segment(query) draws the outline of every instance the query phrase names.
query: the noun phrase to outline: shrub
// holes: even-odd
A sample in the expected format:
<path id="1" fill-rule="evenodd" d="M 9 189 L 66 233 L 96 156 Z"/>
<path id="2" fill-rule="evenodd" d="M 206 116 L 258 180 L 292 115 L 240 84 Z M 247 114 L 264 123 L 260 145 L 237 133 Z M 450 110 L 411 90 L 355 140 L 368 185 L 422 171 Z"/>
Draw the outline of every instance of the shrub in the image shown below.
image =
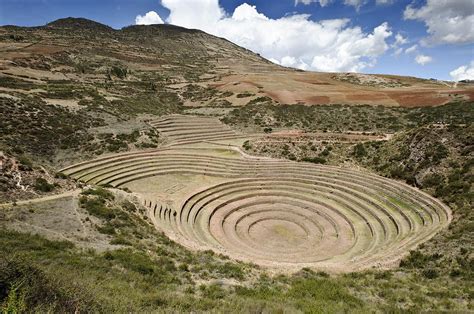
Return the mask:
<path id="1" fill-rule="evenodd" d="M 188 264 L 184 263 L 182 264 L 180 264 L 178 268 L 180 271 L 189 272 L 189 268 Z"/>
<path id="2" fill-rule="evenodd" d="M 325 164 L 326 162 L 327 161 L 323 158 L 319 157 L 304 157 L 300 160 L 304 162 L 309 162 L 317 164 Z"/>
<path id="3" fill-rule="evenodd" d="M 241 280 L 244 279 L 244 272 L 241 266 L 237 264 L 233 263 L 227 262 L 216 267 L 216 271 L 220 274 L 227 278 L 233 278 Z"/>
<path id="4" fill-rule="evenodd" d="M 367 152 L 364 145 L 362 143 L 358 143 L 358 144 L 354 146 L 353 155 L 357 158 L 361 158 L 367 155 Z"/>
<path id="5" fill-rule="evenodd" d="M 444 177 L 439 174 L 435 173 L 425 176 L 425 177 L 423 181 L 423 186 L 426 187 L 432 187 L 441 185 L 443 182 Z"/>
<path id="6" fill-rule="evenodd" d="M 127 76 L 128 72 L 129 71 L 125 68 L 120 67 L 116 66 L 113 66 L 110 71 L 111 74 L 121 79 L 123 79 Z"/>
<path id="7" fill-rule="evenodd" d="M 299 279 L 293 282 L 289 291 L 288 290 L 288 295 L 297 299 L 304 300 L 303 302 L 310 302 L 308 301 L 317 302 L 319 301 L 324 302 L 333 301 L 342 302 L 357 307 L 361 305 L 361 301 L 355 297 L 349 294 L 343 286 L 336 283 L 328 278 L 312 278 L 308 279 Z"/>
<path id="8" fill-rule="evenodd" d="M 113 194 L 105 189 L 101 187 L 96 187 L 98 188 L 93 188 L 87 189 L 81 192 L 82 195 L 94 195 L 104 199 L 111 200 L 112 200 L 115 198 Z"/>
<path id="9" fill-rule="evenodd" d="M 120 245 L 131 246 L 132 244 L 132 242 L 131 242 L 122 236 L 120 236 L 115 238 L 110 241 L 110 244 L 116 245 Z"/>
<path id="10" fill-rule="evenodd" d="M 116 230 L 115 229 L 112 225 L 106 224 L 107 225 L 97 227 L 97 229 L 100 233 L 109 235 L 113 235 L 116 234 Z"/>
<path id="11" fill-rule="evenodd" d="M 121 250 L 109 251 L 104 254 L 104 258 L 108 260 L 112 260 L 120 264 L 125 268 L 142 274 L 151 274 L 155 271 L 154 266 L 155 263 L 147 256 L 143 253 L 139 252 L 135 252 L 130 249 L 119 249 Z"/>
<path id="12" fill-rule="evenodd" d="M 26 171 L 32 170 L 33 168 L 33 164 L 31 160 L 29 160 L 26 156 L 22 156 L 18 158 L 18 160 L 20 163 L 20 169 Z"/>
<path id="13" fill-rule="evenodd" d="M 252 146 L 248 140 L 246 140 L 243 144 L 243 148 L 246 150 L 250 150 L 252 147 Z"/>
<path id="14" fill-rule="evenodd" d="M 62 179 L 67 179 L 68 176 L 65 174 L 61 172 L 57 172 L 55 175 L 55 178 Z"/>
<path id="15" fill-rule="evenodd" d="M 96 198 L 89 198 L 85 196 L 84 196 L 80 198 L 80 203 L 83 208 L 90 214 L 99 218 L 104 218 L 102 219 L 110 220 L 116 217 L 115 212 L 113 209 L 109 208 L 105 205 L 105 203 L 104 199 Z"/>
<path id="16" fill-rule="evenodd" d="M 439 276 L 438 272 L 434 269 L 426 269 L 422 271 L 422 275 L 426 278 L 429 279 L 433 279 L 438 277 Z"/>
<path id="17" fill-rule="evenodd" d="M 127 211 L 133 213 L 137 211 L 135 204 L 134 204 L 128 200 L 124 200 L 121 204 L 122 208 Z"/>
<path id="18" fill-rule="evenodd" d="M 226 296 L 226 292 L 220 285 L 216 284 L 213 284 L 208 286 L 202 285 L 201 284 L 200 289 L 203 295 L 204 296 L 211 299 L 221 299 L 225 297 Z"/>
<path id="19" fill-rule="evenodd" d="M 50 192 L 54 190 L 55 186 L 52 184 L 48 183 L 48 182 L 46 179 L 42 178 L 37 178 L 34 185 L 35 190 L 42 192 Z"/>
<path id="20" fill-rule="evenodd" d="M 246 98 L 251 96 L 254 94 L 247 92 L 243 93 L 240 93 L 236 95 L 236 98 Z"/>

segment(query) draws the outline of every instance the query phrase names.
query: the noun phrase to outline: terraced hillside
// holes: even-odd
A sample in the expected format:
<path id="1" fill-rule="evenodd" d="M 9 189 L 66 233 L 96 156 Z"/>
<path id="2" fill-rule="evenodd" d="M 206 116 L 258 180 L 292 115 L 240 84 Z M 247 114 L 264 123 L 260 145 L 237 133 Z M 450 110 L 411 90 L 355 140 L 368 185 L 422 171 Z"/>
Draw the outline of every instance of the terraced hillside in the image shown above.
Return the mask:
<path id="1" fill-rule="evenodd" d="M 187 141 L 194 144 L 146 151 L 111 155 L 65 168 L 61 172 L 87 183 L 127 188 L 141 198 L 155 226 L 173 239 L 188 247 L 202 250 L 210 249 L 237 259 L 271 267 L 290 269 L 309 267 L 337 272 L 359 270 L 375 266 L 391 266 L 409 251 L 448 225 L 451 219 L 451 210 L 437 200 L 410 186 L 371 174 L 340 168 L 249 156 L 229 144 L 225 146 L 202 141 L 236 136 L 231 130 L 217 126 L 204 118 L 187 118 L 183 116 L 170 116 L 152 124 L 182 145 Z M 206 121 L 216 136 L 201 135 L 196 139 L 180 129 L 182 124 L 195 125 L 197 129 L 206 127 Z"/>
<path id="2" fill-rule="evenodd" d="M 206 141 L 215 141 L 230 140 L 244 137 L 247 135 L 238 134 L 229 127 L 222 123 L 217 119 L 210 117 L 189 116 L 183 115 L 171 115 L 160 119 L 151 121 L 148 123 L 157 129 L 160 133 L 168 138 L 173 146 L 174 145 L 196 143 Z"/>

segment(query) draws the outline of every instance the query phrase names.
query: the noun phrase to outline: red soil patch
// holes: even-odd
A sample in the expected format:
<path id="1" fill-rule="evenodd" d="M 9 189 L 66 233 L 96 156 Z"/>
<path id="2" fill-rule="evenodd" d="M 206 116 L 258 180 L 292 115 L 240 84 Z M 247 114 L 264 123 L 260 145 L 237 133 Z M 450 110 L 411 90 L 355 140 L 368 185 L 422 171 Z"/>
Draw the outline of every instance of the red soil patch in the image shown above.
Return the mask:
<path id="1" fill-rule="evenodd" d="M 330 102 L 330 97 L 326 96 L 309 96 L 311 97 L 306 97 L 304 98 L 304 102 L 308 104 L 329 104 Z"/>
<path id="2" fill-rule="evenodd" d="M 429 90 L 427 91 L 387 91 L 387 95 L 391 98 L 398 102 L 401 106 L 408 107 L 413 107 L 422 106 L 420 107 L 429 106 L 435 106 L 442 105 L 450 101 L 450 97 L 441 95 L 438 91 Z"/>
<path id="3" fill-rule="evenodd" d="M 362 94 L 347 94 L 345 98 L 349 101 L 365 101 L 369 102 L 382 101 L 388 101 L 386 100 L 390 98 L 385 94 L 381 93 L 366 93 Z"/>
<path id="4" fill-rule="evenodd" d="M 347 104 L 354 105 L 365 104 L 408 107 L 423 106 L 439 106 L 456 99 L 456 95 L 467 100 L 474 100 L 474 86 L 468 86 L 460 85 L 454 88 L 447 83 L 442 84 L 420 79 L 405 77 L 392 77 L 403 83 L 409 84 L 411 86 L 400 88 L 374 87 L 362 86 L 345 82 L 340 82 L 331 78 L 335 74 L 306 72 L 302 73 L 272 71 L 264 74 L 231 75 L 224 78 L 219 82 L 213 83 L 212 86 L 237 93 L 246 91 L 258 92 L 260 97 L 265 95 L 282 104 L 295 104 L 299 103 L 311 105 L 326 104 Z"/>
<path id="5" fill-rule="evenodd" d="M 292 92 L 287 90 L 282 90 L 280 91 L 265 91 L 266 94 L 274 100 L 280 103 L 285 104 L 293 104 L 298 102 L 296 95 Z"/>

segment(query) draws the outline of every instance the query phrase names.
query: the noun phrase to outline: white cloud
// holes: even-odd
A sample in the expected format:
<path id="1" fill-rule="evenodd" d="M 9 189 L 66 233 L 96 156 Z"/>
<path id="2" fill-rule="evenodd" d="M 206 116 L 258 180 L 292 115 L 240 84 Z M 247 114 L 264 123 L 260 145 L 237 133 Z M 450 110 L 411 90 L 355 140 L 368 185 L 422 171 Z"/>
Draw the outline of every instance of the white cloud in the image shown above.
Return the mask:
<path id="1" fill-rule="evenodd" d="M 393 3 L 395 1 L 393 0 L 376 0 L 376 4 L 379 5 L 388 5 Z"/>
<path id="2" fill-rule="evenodd" d="M 268 20 L 268 19 L 264 14 L 258 13 L 255 6 L 248 5 L 247 3 L 243 3 L 243 4 L 236 8 L 233 13 L 232 18 L 237 21 L 242 21 L 256 19 Z"/>
<path id="3" fill-rule="evenodd" d="M 324 7 L 331 3 L 335 1 L 336 0 L 295 0 L 295 6 L 301 3 L 301 4 L 308 5 L 312 3 L 319 3 L 321 7 Z M 344 0 L 343 4 L 355 7 L 357 10 L 368 2 L 368 0 Z M 383 5 L 392 4 L 394 0 L 377 0 L 375 1 L 377 5 Z"/>
<path id="4" fill-rule="evenodd" d="M 154 11 L 150 11 L 143 16 L 140 15 L 136 16 L 135 23 L 139 25 L 161 24 L 163 24 L 164 23 L 160 16 Z"/>
<path id="5" fill-rule="evenodd" d="M 394 55 L 396 56 L 398 56 L 403 52 L 403 48 L 398 48 L 394 51 Z"/>
<path id="6" fill-rule="evenodd" d="M 433 61 L 432 57 L 425 55 L 417 55 L 415 58 L 416 63 L 417 63 L 423 66 L 427 64 L 432 62 Z"/>
<path id="7" fill-rule="evenodd" d="M 333 0 L 295 0 L 295 6 L 299 4 L 300 3 L 305 4 L 303 5 L 308 5 L 312 3 L 319 3 L 321 7 L 324 7 L 329 4 Z"/>
<path id="8" fill-rule="evenodd" d="M 305 69 L 324 71 L 360 71 L 365 68 L 375 65 L 377 57 L 385 53 L 389 48 L 385 40 L 392 35 L 387 23 L 382 24 L 374 29 L 372 33 L 364 33 L 360 27 L 349 25 L 349 19 L 322 20 L 317 22 L 309 20 L 309 15 L 295 15 L 287 16 L 277 19 L 272 19 L 257 11 L 256 7 L 245 3 L 236 8 L 232 15 L 227 14 L 220 8 L 217 0 L 162 0 L 162 4 L 170 10 L 169 23 L 190 28 L 198 28 L 214 35 L 223 37 L 260 54 L 275 63 Z M 205 16 L 209 18 L 202 18 L 201 12 Z"/>
<path id="9" fill-rule="evenodd" d="M 219 5 L 218 0 L 161 0 L 163 6 L 170 10 L 170 14 L 166 21 L 172 24 L 182 26 L 188 28 L 198 28 L 209 32 L 209 28 L 215 26 L 218 21 L 225 17 L 225 12 Z"/>
<path id="10" fill-rule="evenodd" d="M 399 33 L 395 36 L 395 45 L 403 45 L 407 43 L 408 43 L 408 42 L 407 38 L 403 37 L 404 36 Z"/>
<path id="11" fill-rule="evenodd" d="M 408 54 L 415 52 L 417 50 L 418 46 L 416 43 L 415 45 L 414 45 L 410 47 L 405 50 L 405 53 Z"/>
<path id="12" fill-rule="evenodd" d="M 458 68 L 450 72 L 450 76 L 456 81 L 465 80 L 474 80 L 474 60 L 470 62 L 470 65 L 465 65 Z"/>
<path id="13" fill-rule="evenodd" d="M 344 0 L 344 4 L 347 5 L 353 6 L 358 10 L 361 6 L 365 4 L 367 2 L 364 0 Z"/>
<path id="14" fill-rule="evenodd" d="M 470 43 L 474 42 L 474 5 L 472 0 L 427 0 L 426 4 L 420 8 L 416 8 L 413 4 L 407 6 L 404 12 L 404 18 L 407 19 L 423 21 L 427 27 L 427 32 L 431 35 L 422 42 L 425 44 L 451 44 Z"/>

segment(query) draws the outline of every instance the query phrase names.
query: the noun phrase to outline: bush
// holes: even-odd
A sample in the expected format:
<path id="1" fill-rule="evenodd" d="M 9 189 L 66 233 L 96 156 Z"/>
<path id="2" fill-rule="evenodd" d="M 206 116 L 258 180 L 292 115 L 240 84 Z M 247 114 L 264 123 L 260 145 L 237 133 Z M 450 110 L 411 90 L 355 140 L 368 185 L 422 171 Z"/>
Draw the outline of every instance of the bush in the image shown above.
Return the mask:
<path id="1" fill-rule="evenodd" d="M 116 234 L 116 230 L 115 229 L 112 225 L 106 224 L 107 225 L 97 227 L 97 229 L 100 233 L 109 235 L 113 235 Z"/>
<path id="2" fill-rule="evenodd" d="M 214 284 L 207 286 L 202 285 L 201 284 L 200 289 L 203 295 L 204 296 L 213 300 L 220 299 L 224 298 L 226 296 L 226 292 L 220 285 L 216 284 Z"/>
<path id="3" fill-rule="evenodd" d="M 236 98 L 246 98 L 251 96 L 254 94 L 247 92 L 243 92 L 245 93 L 240 93 L 236 95 Z"/>
<path id="4" fill-rule="evenodd" d="M 423 180 L 423 187 L 434 187 L 438 186 L 442 184 L 444 179 L 440 174 L 435 173 L 433 174 L 427 175 Z"/>
<path id="5" fill-rule="evenodd" d="M 246 150 L 250 150 L 252 147 L 252 146 L 248 140 L 246 140 L 243 144 L 243 148 Z"/>
<path id="6" fill-rule="evenodd" d="M 122 236 L 120 236 L 115 238 L 110 241 L 110 244 L 114 245 L 118 245 L 131 246 L 132 244 L 131 242 Z"/>
<path id="7" fill-rule="evenodd" d="M 244 272 L 241 266 L 237 264 L 228 262 L 228 263 L 223 264 L 216 267 L 216 271 L 221 275 L 222 275 L 227 278 L 233 278 L 241 280 L 245 279 L 244 278 Z"/>
<path id="8" fill-rule="evenodd" d="M 101 198 L 109 200 L 113 200 L 115 198 L 113 194 L 105 189 L 101 187 L 96 187 L 98 188 L 93 188 L 87 189 L 81 192 L 82 195 L 92 195 L 97 196 Z"/>
<path id="9" fill-rule="evenodd" d="M 111 69 L 110 73 L 115 76 L 121 79 L 123 79 L 127 76 L 128 72 L 129 71 L 125 68 L 122 68 L 117 66 L 113 66 Z"/>
<path id="10" fill-rule="evenodd" d="M 104 257 L 108 260 L 112 260 L 120 264 L 125 268 L 146 275 L 151 274 L 155 271 L 154 266 L 155 263 L 145 254 L 140 252 L 135 252 L 130 249 L 120 249 L 122 250 L 111 251 L 105 252 Z"/>
<path id="11" fill-rule="evenodd" d="M 135 204 L 134 204 L 128 200 L 124 200 L 121 204 L 122 208 L 127 211 L 132 213 L 137 212 L 137 208 L 136 208 Z"/>
<path id="12" fill-rule="evenodd" d="M 354 146 L 353 155 L 357 158 L 361 158 L 367 155 L 367 152 L 364 145 L 361 143 L 358 144 Z"/>
<path id="13" fill-rule="evenodd" d="M 55 178 L 62 179 L 67 179 L 68 177 L 67 175 L 61 172 L 58 172 L 55 174 Z"/>
<path id="14" fill-rule="evenodd" d="M 425 269 L 427 270 L 423 270 L 422 273 L 423 276 L 428 279 L 433 279 L 438 277 L 439 276 L 438 272 L 434 269 Z"/>
<path id="15" fill-rule="evenodd" d="M 326 162 L 327 161 L 323 158 L 319 157 L 304 157 L 300 160 L 304 162 L 309 162 L 317 164 L 325 164 Z"/>
<path id="16" fill-rule="evenodd" d="M 27 158 L 28 157 L 22 156 L 18 158 L 18 160 L 20 163 L 20 170 L 28 171 L 33 169 L 33 165 L 32 161 Z"/>
<path id="17" fill-rule="evenodd" d="M 99 218 L 104 218 L 102 219 L 110 220 L 116 217 L 115 211 L 113 209 L 109 208 L 105 205 L 105 201 L 104 199 L 96 198 L 89 198 L 85 196 L 84 196 L 80 198 L 80 203 L 83 208 L 90 214 Z"/>
<path id="18" fill-rule="evenodd" d="M 55 186 L 52 184 L 48 183 L 48 182 L 46 179 L 42 178 L 37 178 L 34 185 L 35 190 L 42 192 L 50 192 L 54 190 Z"/>

